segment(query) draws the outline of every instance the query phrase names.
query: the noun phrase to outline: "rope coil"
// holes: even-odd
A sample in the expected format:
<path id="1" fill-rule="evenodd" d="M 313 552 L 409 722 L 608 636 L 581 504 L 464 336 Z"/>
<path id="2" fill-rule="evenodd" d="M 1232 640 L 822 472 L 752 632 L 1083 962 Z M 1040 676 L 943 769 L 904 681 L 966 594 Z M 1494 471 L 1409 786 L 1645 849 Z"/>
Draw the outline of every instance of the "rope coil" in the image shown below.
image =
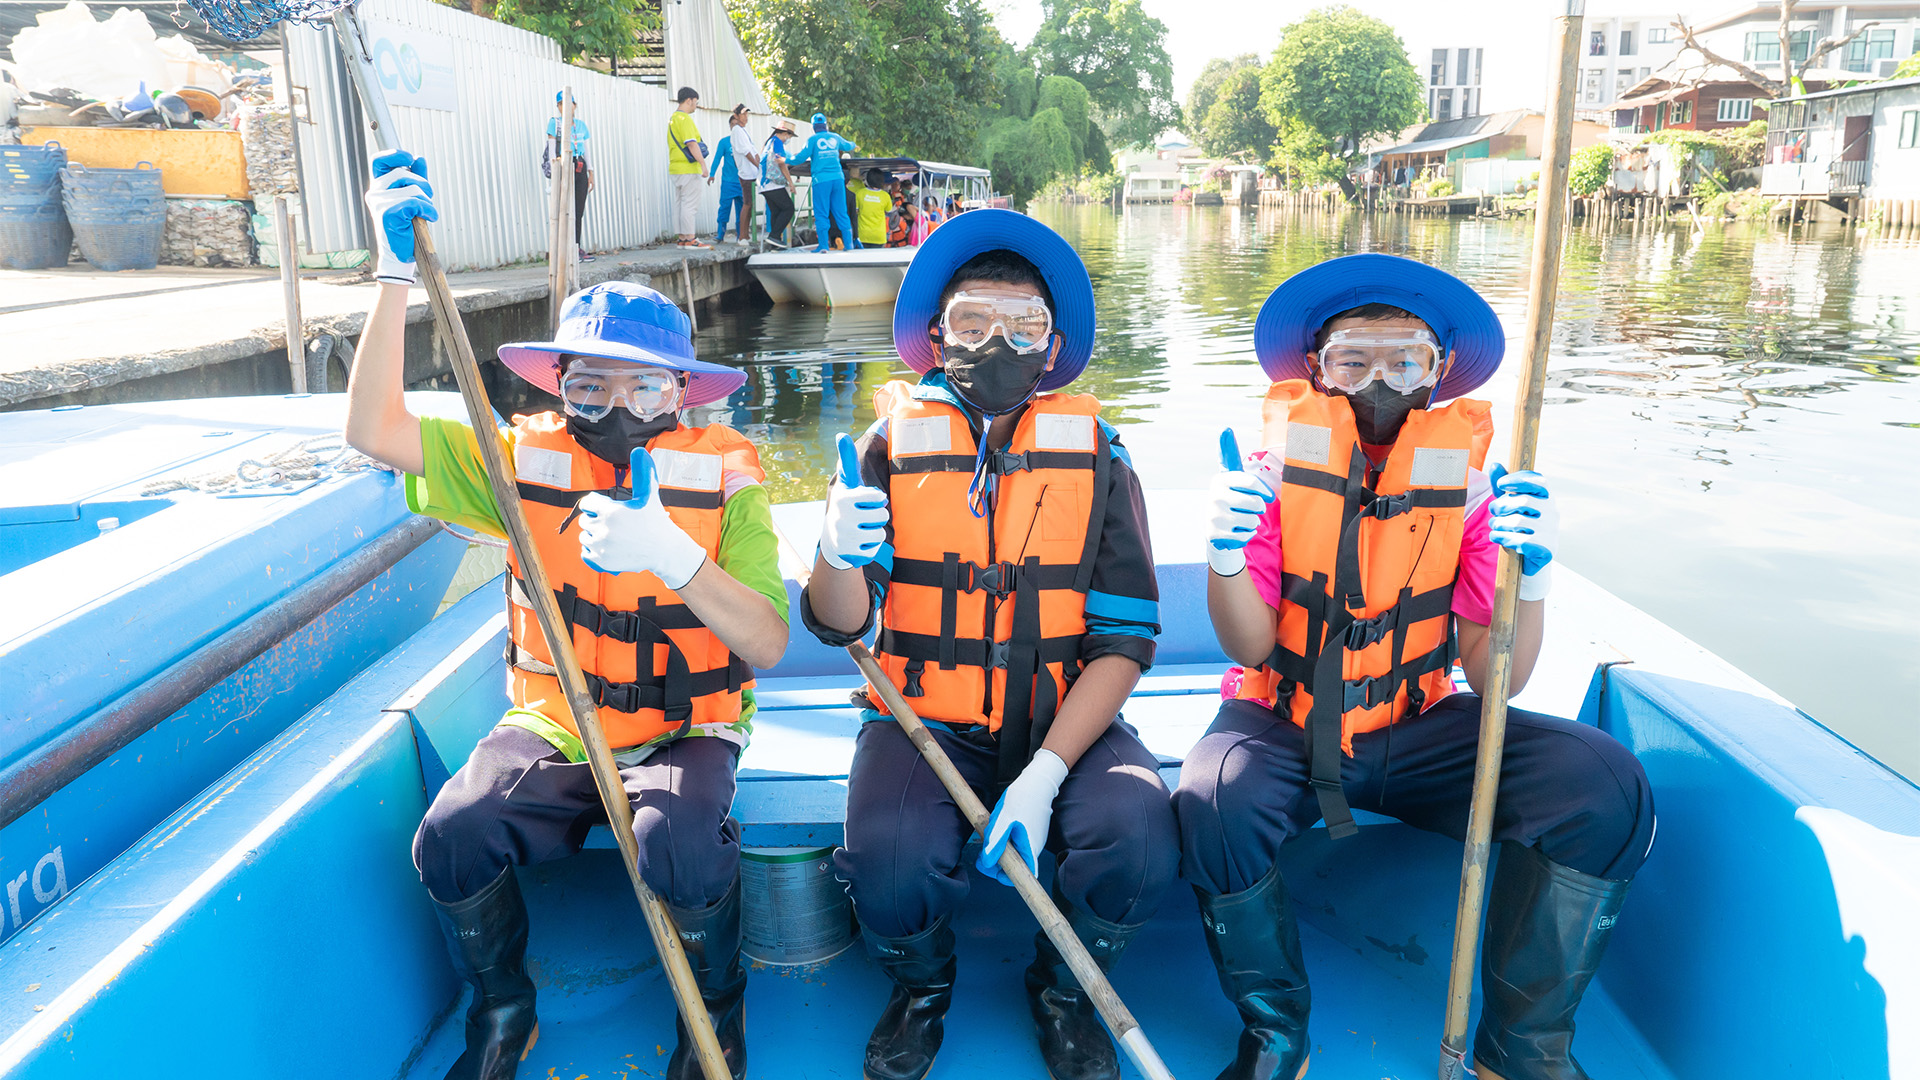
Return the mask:
<path id="1" fill-rule="evenodd" d="M 289 486 L 295 483 L 321 479 L 331 475 L 349 474 L 372 470 L 393 471 L 384 465 L 349 447 L 340 433 L 309 438 L 260 460 L 251 458 L 242 461 L 231 471 L 209 473 L 197 476 L 164 478 L 148 482 L 141 490 L 141 497 L 151 497 L 186 490 L 217 494 L 236 491 Z"/>

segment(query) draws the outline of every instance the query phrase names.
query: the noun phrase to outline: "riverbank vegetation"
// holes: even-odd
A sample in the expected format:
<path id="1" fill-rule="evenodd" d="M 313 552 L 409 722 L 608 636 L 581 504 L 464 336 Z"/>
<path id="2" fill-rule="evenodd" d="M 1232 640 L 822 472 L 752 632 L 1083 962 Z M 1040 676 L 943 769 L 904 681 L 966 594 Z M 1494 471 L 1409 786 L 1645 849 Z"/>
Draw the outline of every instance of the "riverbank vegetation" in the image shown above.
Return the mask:
<path id="1" fill-rule="evenodd" d="M 1179 120 L 1163 23 L 1146 15 L 1138 0 L 1045 0 L 1043 21 L 1033 40 L 1023 47 L 1005 39 L 982 0 L 729 0 L 727 7 L 757 77 L 777 112 L 803 118 L 818 110 L 867 154 L 909 156 L 989 166 L 997 189 L 1022 207 L 1050 183 L 1112 173 L 1112 151 L 1147 144 Z"/>

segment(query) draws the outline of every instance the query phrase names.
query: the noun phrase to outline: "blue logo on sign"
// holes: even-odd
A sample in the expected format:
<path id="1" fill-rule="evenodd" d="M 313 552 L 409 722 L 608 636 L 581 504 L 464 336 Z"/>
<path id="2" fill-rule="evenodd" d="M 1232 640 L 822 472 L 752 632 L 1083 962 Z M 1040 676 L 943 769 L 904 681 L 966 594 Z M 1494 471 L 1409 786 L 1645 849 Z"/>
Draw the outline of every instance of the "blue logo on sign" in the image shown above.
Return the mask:
<path id="1" fill-rule="evenodd" d="M 375 44 L 372 51 L 375 70 L 383 87 L 390 90 L 399 89 L 403 82 L 407 93 L 418 93 L 424 83 L 424 68 L 418 52 L 410 43 L 396 46 L 390 38 L 381 38 Z"/>

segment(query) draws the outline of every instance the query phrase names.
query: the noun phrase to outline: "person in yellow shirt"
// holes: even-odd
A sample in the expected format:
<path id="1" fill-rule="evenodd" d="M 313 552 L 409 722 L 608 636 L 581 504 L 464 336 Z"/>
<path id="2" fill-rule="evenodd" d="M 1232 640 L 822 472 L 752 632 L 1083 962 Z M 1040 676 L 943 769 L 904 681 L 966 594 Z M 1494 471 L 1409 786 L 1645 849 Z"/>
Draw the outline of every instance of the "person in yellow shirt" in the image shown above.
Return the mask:
<path id="1" fill-rule="evenodd" d="M 857 192 L 857 231 L 862 246 L 885 247 L 888 241 L 887 214 L 893 209 L 893 201 L 884 171 L 871 168 L 865 175 L 865 183 Z"/>
<path id="2" fill-rule="evenodd" d="M 669 122 L 669 173 L 674 189 L 676 230 L 679 235 L 678 246 L 692 248 L 706 248 L 711 246 L 698 241 L 696 221 L 708 151 L 692 115 L 699 103 L 699 94 L 692 87 L 681 87 L 676 95 L 677 107 Z"/>

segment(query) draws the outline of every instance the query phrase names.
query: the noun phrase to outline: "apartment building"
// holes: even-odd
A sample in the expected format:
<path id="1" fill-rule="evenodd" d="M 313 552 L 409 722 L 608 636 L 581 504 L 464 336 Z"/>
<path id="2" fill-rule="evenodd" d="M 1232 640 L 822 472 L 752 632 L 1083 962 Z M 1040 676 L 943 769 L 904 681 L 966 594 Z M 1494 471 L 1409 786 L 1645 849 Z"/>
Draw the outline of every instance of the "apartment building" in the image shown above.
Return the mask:
<path id="1" fill-rule="evenodd" d="M 1673 15 L 1615 15 L 1593 14 L 1586 18 L 1576 101 L 1576 117 L 1613 125 L 1615 103 L 1628 96 L 1628 92 L 1674 60 L 1680 48 L 1680 36 L 1672 27 Z"/>
<path id="2" fill-rule="evenodd" d="M 1900 62 L 1920 49 L 1920 4 L 1907 0 L 1854 0 L 1845 4 L 1825 0 L 1802 0 L 1793 7 L 1790 29 L 1789 54 L 1797 66 L 1805 63 L 1818 42 L 1863 31 L 1845 46 L 1826 55 L 1801 76 L 1808 82 L 1826 84 L 1890 77 Z M 1708 48 L 1729 59 L 1736 59 L 1768 76 L 1780 77 L 1779 3 L 1752 3 L 1690 25 Z"/>
<path id="3" fill-rule="evenodd" d="M 1428 118 L 1433 121 L 1443 121 L 1480 115 L 1484 110 L 1482 98 L 1482 76 L 1485 49 L 1479 47 L 1431 48 L 1427 67 L 1428 91 Z"/>

